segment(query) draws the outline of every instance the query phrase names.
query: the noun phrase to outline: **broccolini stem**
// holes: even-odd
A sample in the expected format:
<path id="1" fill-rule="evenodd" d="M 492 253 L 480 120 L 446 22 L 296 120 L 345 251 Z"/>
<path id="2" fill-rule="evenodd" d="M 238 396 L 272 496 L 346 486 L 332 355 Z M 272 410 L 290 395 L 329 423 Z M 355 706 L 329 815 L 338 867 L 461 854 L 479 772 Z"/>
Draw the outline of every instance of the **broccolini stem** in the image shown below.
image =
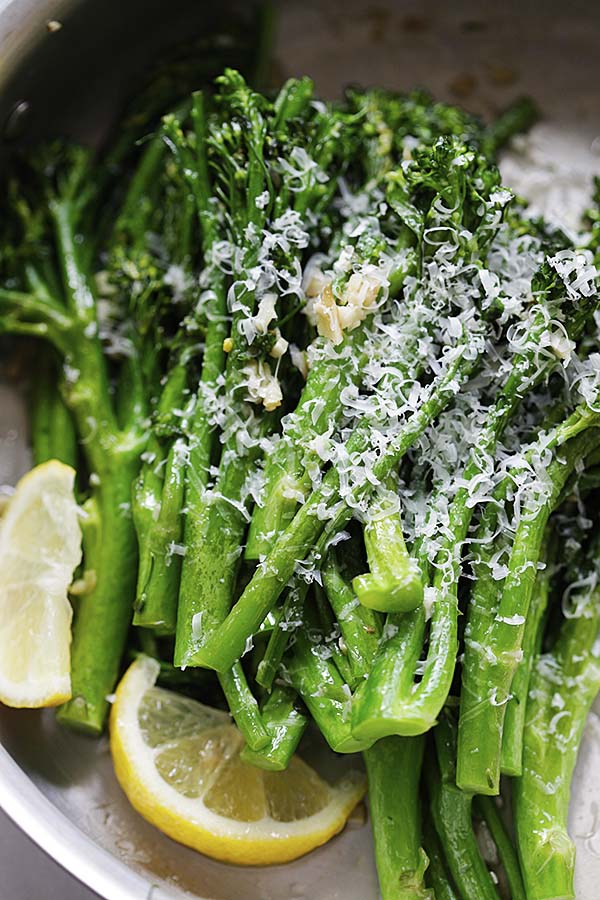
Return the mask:
<path id="1" fill-rule="evenodd" d="M 259 750 L 255 750 L 246 745 L 241 754 L 241 759 L 260 768 L 275 771 L 282 771 L 287 768 L 292 757 L 308 724 L 308 719 L 298 700 L 296 691 L 286 685 L 276 685 L 261 708 L 261 715 L 264 726 L 269 736 L 269 742 Z"/>
<path id="2" fill-rule="evenodd" d="M 168 635 L 175 632 L 180 566 L 180 557 L 172 551 L 169 556 L 169 546 L 179 543 L 182 529 L 183 472 L 181 439 L 176 440 L 167 451 L 157 434 L 152 434 L 148 443 L 144 461 L 133 491 L 133 511 L 139 547 L 139 560 L 134 625 L 155 629 Z M 186 365 L 180 363 L 171 369 L 158 404 L 156 428 L 165 427 L 165 422 L 181 404 L 187 379 Z"/>
<path id="3" fill-rule="evenodd" d="M 582 734 L 589 709 L 600 687 L 600 668 L 597 652 L 597 640 L 600 621 L 600 597 L 595 587 L 579 617 L 567 619 L 563 622 L 556 644 L 550 653 L 539 655 L 532 671 L 525 723 L 523 753 L 523 774 L 514 781 L 513 790 L 517 843 L 528 900 L 572 900 L 575 896 L 573 881 L 575 856 L 574 846 L 567 832 L 567 820 L 570 786 Z"/>
<path id="4" fill-rule="evenodd" d="M 494 650 L 480 660 L 480 672 L 476 685 L 462 684 L 458 765 L 458 783 L 463 789 L 487 795 L 497 794 L 499 789 L 501 745 L 506 708 L 514 675 L 522 655 L 522 643 L 546 524 L 565 484 L 577 466 L 599 443 L 598 429 L 591 428 L 568 442 L 547 468 L 548 496 L 540 503 L 533 490 L 527 500 L 516 532 L 500 603 L 487 635 L 486 645 Z M 486 688 L 482 695 L 480 687 Z"/>
<path id="5" fill-rule="evenodd" d="M 112 459 L 113 470 L 103 472 L 96 494 L 99 514 L 99 533 L 96 537 L 94 559 L 96 582 L 94 590 L 78 598 L 71 656 L 72 699 L 60 708 L 57 715 L 60 723 L 93 734 L 102 732 L 108 708 L 108 698 L 114 689 L 131 619 L 137 567 L 137 551 L 135 534 L 129 511 L 132 483 L 138 468 L 137 460 L 119 459 L 115 454 Z"/>
<path id="6" fill-rule="evenodd" d="M 298 625 L 299 616 L 303 608 L 304 601 L 309 585 L 304 581 L 294 583 L 289 589 L 283 602 L 275 614 L 275 622 L 272 630 L 262 659 L 257 667 L 256 680 L 259 685 L 269 691 L 272 689 L 274 679 L 277 675 L 291 635 Z"/>
<path id="7" fill-rule="evenodd" d="M 552 574 L 552 564 L 548 549 L 549 540 L 546 536 L 540 556 L 545 568 L 537 573 L 537 577 L 532 593 L 529 611 L 525 624 L 522 647 L 523 657 L 514 675 L 511 687 L 511 698 L 507 704 L 503 729 L 501 759 L 501 773 L 512 776 L 522 775 L 523 733 L 531 672 L 534 660 L 539 653 L 542 634 L 542 624 L 548 603 Z"/>
<path id="8" fill-rule="evenodd" d="M 462 683 L 458 746 L 458 785 L 464 787 L 475 784 L 477 792 L 484 793 L 490 789 L 488 774 L 482 770 L 479 743 L 476 730 L 470 728 L 464 718 L 465 710 L 491 704 L 491 698 L 496 697 L 493 675 L 485 663 L 492 640 L 492 630 L 495 617 L 499 614 L 499 600 L 502 590 L 502 582 L 495 581 L 490 574 L 489 566 L 497 547 L 489 538 L 496 532 L 498 517 L 498 505 L 505 502 L 508 490 L 512 482 L 510 476 L 498 486 L 493 503 L 486 504 L 478 533 L 479 558 L 474 567 L 474 585 L 468 612 L 463 659 Z M 546 449 L 556 449 L 580 434 L 594 423 L 595 414 L 589 406 L 579 407 L 564 421 L 556 426 L 551 436 L 543 441 Z"/>
<path id="9" fill-rule="evenodd" d="M 219 674 L 219 681 L 226 698 L 230 711 L 248 746 L 253 750 L 259 750 L 267 745 L 269 741 L 269 735 L 265 729 L 257 702 L 249 687 L 246 677 L 240 662 L 238 660 L 232 667 L 230 671 Z"/>
<path id="10" fill-rule="evenodd" d="M 345 578 L 335 550 L 330 550 L 322 570 L 323 582 L 329 602 L 335 614 L 343 639 L 352 673 L 350 685 L 353 689 L 362 681 L 370 670 L 377 651 L 382 627 L 381 617 L 373 610 L 361 605 L 358 601 L 349 583 Z"/>
<path id="11" fill-rule="evenodd" d="M 304 626 L 297 629 L 293 645 L 284 659 L 283 671 L 304 702 L 311 716 L 331 748 L 339 753 L 352 753 L 368 748 L 372 742 L 359 742 L 352 736 L 350 728 L 350 714 L 351 694 L 348 686 L 319 639 L 319 629 L 315 613 L 306 603 L 302 617 Z"/>
<path id="12" fill-rule="evenodd" d="M 75 468 L 77 464 L 77 437 L 71 413 L 66 406 L 59 389 L 57 368 L 49 354 L 44 353 L 38 369 L 32 391 L 31 418 L 31 439 L 34 463 L 38 465 L 50 459 L 56 459 Z"/>
<path id="13" fill-rule="evenodd" d="M 459 900 L 458 896 L 452 883 L 451 876 L 447 868 L 443 850 L 432 821 L 430 812 L 426 811 L 424 815 L 423 833 L 425 850 L 429 860 L 429 864 L 426 874 L 426 881 L 433 888 L 435 900 Z"/>
<path id="14" fill-rule="evenodd" d="M 278 536 L 291 522 L 298 508 L 298 495 L 306 496 L 311 486 L 310 467 L 307 458 L 312 455 L 304 449 L 310 438 L 321 434 L 340 420 L 344 410 L 339 398 L 344 387 L 358 381 L 365 362 L 361 349 L 367 336 L 367 329 L 363 327 L 348 334 L 333 359 L 328 357 L 311 366 L 304 389 L 293 415 L 294 423 L 290 434 L 284 434 L 266 461 L 264 475 L 263 504 L 255 506 L 245 549 L 245 558 L 251 560 L 258 559 L 269 552 Z M 319 400 L 319 415 L 313 419 L 316 400 Z M 314 451 L 312 457 L 313 462 L 321 464 Z"/>
<path id="15" fill-rule="evenodd" d="M 378 877 L 382 900 L 433 900 L 433 893 L 424 886 L 424 874 L 429 861 L 421 845 L 419 784 L 424 745 L 423 737 L 405 738 L 393 736 L 379 741 L 363 752 L 368 778 L 368 797 L 372 826 Z"/>
<path id="16" fill-rule="evenodd" d="M 434 733 L 439 769 L 433 764 L 424 766 L 430 796 L 432 817 L 439 837 L 443 846 L 447 863 L 462 900 L 499 900 L 499 896 L 479 850 L 472 822 L 472 796 L 460 790 L 455 783 L 456 739 L 455 728 L 448 715 L 443 715 Z"/>
<path id="17" fill-rule="evenodd" d="M 372 516 L 364 527 L 363 532 L 370 572 L 353 578 L 352 586 L 361 604 L 369 608 L 383 612 L 409 612 L 423 603 L 423 587 L 419 565 L 408 553 L 404 539 L 400 515 L 396 510 L 390 511 L 372 509 Z M 388 488 L 397 493 L 397 481 L 393 478 L 389 480 Z"/>
<path id="18" fill-rule="evenodd" d="M 501 863 L 509 885 L 511 900 L 527 900 L 523 884 L 523 880 L 517 854 L 511 838 L 500 815 L 494 798 L 479 795 L 475 800 L 475 808 L 480 811 L 495 843 Z"/>

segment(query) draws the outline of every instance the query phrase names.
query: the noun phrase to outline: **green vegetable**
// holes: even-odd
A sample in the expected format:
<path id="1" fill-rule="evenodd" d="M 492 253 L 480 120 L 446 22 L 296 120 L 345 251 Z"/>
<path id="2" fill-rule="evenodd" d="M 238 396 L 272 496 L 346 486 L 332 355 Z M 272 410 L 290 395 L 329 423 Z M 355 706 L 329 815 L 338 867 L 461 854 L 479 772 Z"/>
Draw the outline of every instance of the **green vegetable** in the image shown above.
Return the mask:
<path id="1" fill-rule="evenodd" d="M 383 900 L 432 900 L 433 894 L 424 886 L 424 875 L 428 862 L 427 856 L 420 843 L 420 817 L 419 776 L 423 755 L 423 738 L 409 738 L 389 737 L 378 742 L 363 754 L 367 770 L 369 789 L 368 797 L 372 822 L 378 877 Z"/>
<path id="2" fill-rule="evenodd" d="M 553 649 L 536 657 L 532 671 L 527 706 L 523 742 L 523 774 L 514 783 L 515 822 L 518 848 L 528 900 L 545 900 L 575 897 L 573 881 L 575 860 L 575 847 L 567 832 L 567 819 L 570 784 L 588 711 L 600 688 L 600 668 L 597 657 L 597 641 L 600 611 L 597 587 L 588 589 L 574 618 L 564 619 Z M 597 572 L 597 547 L 594 541 L 590 571 Z"/>
<path id="3" fill-rule="evenodd" d="M 394 511 L 390 512 L 383 508 L 371 510 L 372 517 L 364 526 L 364 539 L 370 570 L 369 574 L 356 576 L 353 580 L 352 585 L 360 602 L 365 606 L 383 612 L 408 612 L 423 604 L 423 588 L 420 569 L 417 561 L 411 558 L 406 548 L 400 518 Z"/>
<path id="4" fill-rule="evenodd" d="M 484 794 L 497 794 L 499 790 L 500 762 L 503 726 L 513 678 L 522 657 L 522 643 L 546 525 L 565 484 L 577 465 L 597 446 L 600 436 L 594 427 L 571 439 L 557 454 L 547 469 L 548 494 L 540 500 L 535 483 L 524 503 L 524 512 L 514 538 L 507 575 L 495 615 L 485 636 L 486 643 L 494 651 L 480 660 L 473 686 L 468 682 L 461 696 L 461 708 L 457 781 L 463 789 Z"/>
<path id="5" fill-rule="evenodd" d="M 499 893 L 478 846 L 473 815 L 484 818 L 515 900 L 573 896 L 573 848 L 565 829 L 569 786 L 585 715 L 598 687 L 596 545 L 600 440 L 597 314 L 599 295 L 597 208 L 590 209 L 581 246 L 525 209 L 501 183 L 496 151 L 536 116 L 530 101 L 520 101 L 490 125 L 422 94 L 352 89 L 340 101 L 321 103 L 309 78 L 292 79 L 266 97 L 229 66 L 233 52 L 263 78 L 271 24 L 267 14 L 260 41 L 236 33 L 230 48 L 202 39 L 200 61 L 164 72 L 129 109 L 112 146 L 100 154 L 62 144 L 36 149 L 7 166 L 0 221 L 0 331 L 21 336 L 40 354 L 40 370 L 29 373 L 35 460 L 57 457 L 77 466 L 85 559 L 74 583 L 73 699 L 57 713 L 63 723 L 98 735 L 124 660 L 144 652 L 160 662 L 160 683 L 229 709 L 245 741 L 242 760 L 272 772 L 285 770 L 312 721 L 335 753 L 364 753 L 376 858 L 382 897 L 497 900 Z M 501 772 L 512 775 L 518 857 L 511 843 L 511 823 L 486 796 L 499 793 Z M 215 68 L 225 68 L 212 86 L 195 76 Z"/>
<path id="6" fill-rule="evenodd" d="M 499 896 L 479 850 L 472 823 L 472 796 L 460 790 L 455 783 L 455 748 L 456 734 L 455 725 L 449 716 L 444 715 L 434 733 L 439 769 L 436 773 L 435 765 L 426 765 L 426 773 L 431 802 L 431 812 L 436 831 L 443 845 L 448 866 L 461 897 L 467 900 L 498 900 Z"/>
<path id="7" fill-rule="evenodd" d="M 494 799 L 480 795 L 475 801 L 476 809 L 480 812 L 495 843 L 509 886 L 512 900 L 527 900 L 523 884 L 523 879 L 516 851 L 510 836 L 500 815 Z"/>

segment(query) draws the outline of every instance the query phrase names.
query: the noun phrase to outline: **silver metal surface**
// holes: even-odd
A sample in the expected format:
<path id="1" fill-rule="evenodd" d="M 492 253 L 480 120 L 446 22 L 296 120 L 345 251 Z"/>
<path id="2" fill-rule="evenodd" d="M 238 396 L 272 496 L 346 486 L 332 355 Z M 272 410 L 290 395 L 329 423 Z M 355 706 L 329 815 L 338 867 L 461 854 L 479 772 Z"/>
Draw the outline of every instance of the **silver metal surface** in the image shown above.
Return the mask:
<path id="1" fill-rule="evenodd" d="M 334 95 L 350 81 L 407 89 L 418 84 L 487 116 L 525 92 L 537 99 L 546 117 L 527 152 L 506 162 L 506 172 L 524 192 L 535 182 L 538 202 L 561 219 L 566 203 L 582 203 L 591 172 L 600 172 L 600 76 L 600 10 L 595 2 L 508 0 L 501 3 L 473 0 L 367 3 L 360 0 L 291 0 L 281 3 L 274 78 L 311 73 L 321 94 Z M 369 826 L 350 828 L 324 848 L 292 865 L 265 870 L 238 869 L 213 862 L 177 845 L 145 823 L 129 806 L 115 781 L 106 744 L 66 733 L 55 726 L 52 713 L 0 710 L 0 805 L 32 838 L 66 868 L 108 900 L 203 898 L 214 900 L 299 900 L 308 896 L 322 900 L 371 900 L 377 896 Z M 0 0 L 0 129 L 19 101 L 30 104 L 19 128 L 25 138 L 64 127 L 76 135 L 98 134 L 123 93 L 130 74 L 177 37 L 203 27 L 208 6 L 189 0 L 127 0 Z M 577 900 L 597 900 L 600 877 L 600 719 L 590 717 L 574 785 L 571 828 L 578 845 Z M 0 393 L 0 482 L 12 483 L 27 464 L 21 403 L 4 387 Z M 565 196 L 554 189 L 560 179 L 571 185 Z M 48 20 L 61 21 L 61 30 L 47 31 Z"/>

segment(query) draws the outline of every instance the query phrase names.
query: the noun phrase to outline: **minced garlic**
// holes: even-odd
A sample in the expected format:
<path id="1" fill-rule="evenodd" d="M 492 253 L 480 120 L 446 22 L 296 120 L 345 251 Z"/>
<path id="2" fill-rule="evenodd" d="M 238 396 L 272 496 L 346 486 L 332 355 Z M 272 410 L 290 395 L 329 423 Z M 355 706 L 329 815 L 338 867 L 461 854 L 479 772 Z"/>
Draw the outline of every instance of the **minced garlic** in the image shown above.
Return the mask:
<path id="1" fill-rule="evenodd" d="M 357 327 L 373 309 L 382 286 L 381 278 L 367 274 L 355 272 L 351 276 L 343 292 L 340 303 L 338 303 L 332 289 L 331 282 L 326 285 L 314 305 L 313 309 L 319 334 L 328 338 L 335 346 L 342 341 L 344 331 L 350 331 Z"/>
<path id="2" fill-rule="evenodd" d="M 277 378 L 272 372 L 268 362 L 256 359 L 249 362 L 243 369 L 246 379 L 247 394 L 250 401 L 258 404 L 262 404 L 267 411 L 272 411 L 280 406 L 282 401 L 282 394 L 281 387 Z"/>

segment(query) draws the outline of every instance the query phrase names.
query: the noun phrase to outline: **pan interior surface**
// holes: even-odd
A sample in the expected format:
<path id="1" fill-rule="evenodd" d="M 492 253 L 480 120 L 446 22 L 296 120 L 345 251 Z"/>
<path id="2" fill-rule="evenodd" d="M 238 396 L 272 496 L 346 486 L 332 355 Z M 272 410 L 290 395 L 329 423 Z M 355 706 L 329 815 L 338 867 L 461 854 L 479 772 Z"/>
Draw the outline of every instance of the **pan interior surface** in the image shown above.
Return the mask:
<path id="1" fill-rule="evenodd" d="M 344 0 L 290 0 L 276 4 L 278 19 L 272 74 L 274 84 L 293 75 L 311 74 L 321 95 L 336 96 L 349 82 L 407 90 L 417 86 L 488 117 L 525 93 L 534 97 L 545 119 L 506 159 L 505 178 L 549 216 L 573 228 L 589 194 L 592 174 L 600 174 L 600 12 L 589 2 L 510 0 L 499 5 L 473 0 L 411 2 Z M 87 884 L 113 900 L 198 897 L 219 900 L 336 900 L 375 900 L 378 894 L 369 827 L 351 825 L 329 844 L 294 864 L 266 869 L 233 868 L 212 861 L 175 844 L 141 819 L 131 808 L 114 779 L 107 740 L 95 741 L 58 729 L 52 714 L 1 709 L 0 717 L 0 802 L 29 834 Z M 249 14 L 251 4 L 227 3 L 209 13 L 206 5 L 181 0 L 140 2 L 0 2 L 0 124 L 8 121 L 20 103 L 25 111 L 17 139 L 33 139 L 50 132 L 95 139 L 104 133 L 127 89 L 151 61 L 182 38 L 207 29 L 226 28 L 228 17 Z M 578 900 L 595 900 L 600 879 L 600 719 L 592 712 L 583 743 L 573 789 L 571 829 L 578 848 L 577 891 Z M 27 466 L 25 419 L 19 393 L 3 384 L 0 395 L 0 481 L 12 484 Z M 61 21 L 60 31 L 48 31 L 47 21 Z M 0 136 L 0 151 L 11 135 Z"/>

